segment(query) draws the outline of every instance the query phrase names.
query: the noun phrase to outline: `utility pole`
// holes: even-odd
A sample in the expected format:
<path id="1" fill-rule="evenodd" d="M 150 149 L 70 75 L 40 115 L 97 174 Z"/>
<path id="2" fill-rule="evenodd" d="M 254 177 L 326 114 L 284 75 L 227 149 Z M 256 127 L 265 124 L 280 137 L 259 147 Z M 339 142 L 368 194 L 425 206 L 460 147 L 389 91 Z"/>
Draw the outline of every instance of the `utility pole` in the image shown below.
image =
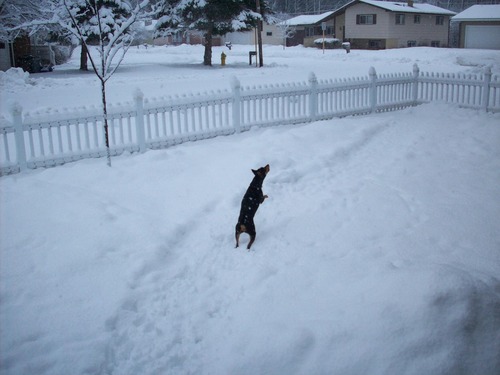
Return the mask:
<path id="1" fill-rule="evenodd" d="M 262 24 L 263 26 L 262 20 L 259 20 L 257 26 L 257 37 L 258 45 L 259 65 L 261 67 L 263 67 L 263 58 L 262 37 Z M 257 11 L 262 17 L 262 11 L 260 3 L 260 0 L 256 0 L 256 5 Z"/>

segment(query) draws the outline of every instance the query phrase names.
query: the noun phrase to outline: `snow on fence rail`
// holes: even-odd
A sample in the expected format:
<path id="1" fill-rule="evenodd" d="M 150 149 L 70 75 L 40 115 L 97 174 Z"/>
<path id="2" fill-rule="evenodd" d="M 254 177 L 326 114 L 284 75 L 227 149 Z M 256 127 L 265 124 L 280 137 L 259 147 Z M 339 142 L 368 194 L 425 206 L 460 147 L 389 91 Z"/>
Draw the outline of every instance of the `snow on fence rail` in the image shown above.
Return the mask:
<path id="1" fill-rule="evenodd" d="M 243 88 L 235 77 L 231 83 L 231 90 L 206 93 L 196 95 L 145 100 L 139 89 L 134 93 L 134 102 L 110 106 L 108 116 L 110 139 L 110 154 L 115 156 L 125 152 L 144 152 L 149 149 L 159 149 L 180 143 L 236 133 L 247 130 L 254 126 L 269 126 L 302 123 L 351 115 L 357 115 L 399 109 L 427 102 L 438 101 L 489 111 L 500 112 L 500 80 L 498 76 L 492 77 L 491 70 L 487 67 L 483 74 L 447 74 L 421 73 L 416 64 L 412 72 L 377 76 L 375 69 L 371 68 L 367 77 L 337 80 L 319 81 L 312 72 L 307 82 Z M 12 121 L 4 120 L 0 128 L 0 176 L 35 168 L 55 166 L 82 159 L 106 156 L 102 110 L 95 108 L 68 109 L 23 115 L 21 107 L 17 104 L 12 110 Z"/>

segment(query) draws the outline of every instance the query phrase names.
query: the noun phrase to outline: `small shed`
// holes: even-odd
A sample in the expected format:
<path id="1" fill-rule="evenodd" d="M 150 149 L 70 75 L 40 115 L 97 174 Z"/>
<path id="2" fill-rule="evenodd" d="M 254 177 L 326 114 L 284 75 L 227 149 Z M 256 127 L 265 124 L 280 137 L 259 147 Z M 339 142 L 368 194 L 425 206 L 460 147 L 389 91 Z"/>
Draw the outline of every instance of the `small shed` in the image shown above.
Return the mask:
<path id="1" fill-rule="evenodd" d="M 500 5 L 474 5 L 458 14 L 452 18 L 452 22 L 460 22 L 459 33 L 459 44 L 460 48 L 491 49 L 500 50 Z"/>

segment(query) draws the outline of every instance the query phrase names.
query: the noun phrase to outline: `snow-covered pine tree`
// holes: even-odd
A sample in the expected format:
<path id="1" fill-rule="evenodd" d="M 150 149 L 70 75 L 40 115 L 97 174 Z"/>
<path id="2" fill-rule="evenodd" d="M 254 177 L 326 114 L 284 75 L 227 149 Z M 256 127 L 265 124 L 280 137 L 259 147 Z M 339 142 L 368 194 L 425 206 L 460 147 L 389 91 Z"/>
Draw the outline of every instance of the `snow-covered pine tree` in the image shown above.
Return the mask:
<path id="1" fill-rule="evenodd" d="M 256 4 L 255 0 L 165 0 L 163 6 L 157 25 L 157 35 L 163 35 L 170 32 L 196 30 L 203 32 L 205 41 L 205 48 L 203 61 L 204 65 L 212 65 L 212 36 L 222 36 L 230 32 L 248 30 L 257 25 L 257 22 L 263 18 L 256 8 Z M 265 1 L 261 0 L 262 14 L 266 14 L 265 9 L 267 9 Z"/>

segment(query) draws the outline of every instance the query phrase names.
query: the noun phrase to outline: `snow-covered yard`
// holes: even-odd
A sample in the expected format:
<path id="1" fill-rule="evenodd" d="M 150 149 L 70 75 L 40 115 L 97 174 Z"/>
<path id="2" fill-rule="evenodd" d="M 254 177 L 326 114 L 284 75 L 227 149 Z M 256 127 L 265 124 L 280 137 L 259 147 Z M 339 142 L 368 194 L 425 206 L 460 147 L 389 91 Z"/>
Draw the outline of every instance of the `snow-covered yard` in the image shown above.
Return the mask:
<path id="1" fill-rule="evenodd" d="M 246 133 L 115 158 L 110 169 L 104 159 L 87 160 L 51 169 L 42 169 L 0 178 L 0 374 L 6 374 L 229 374 L 499 374 L 500 366 L 500 115 L 433 103 L 397 112 L 337 119 L 309 124 L 252 130 Z M 455 72 L 479 72 L 490 64 L 494 74 L 500 74 L 500 51 L 417 48 L 385 51 L 328 50 L 264 47 L 266 68 L 248 67 L 248 46 L 214 50 L 214 57 L 224 50 L 229 66 L 206 68 L 200 62 L 203 54 L 201 45 L 130 50 L 122 67 L 109 82 L 109 102 L 130 101 L 137 86 L 149 97 L 228 88 L 231 76 L 236 75 L 245 85 L 306 80 L 311 70 L 321 79 L 366 75 L 371 65 L 380 73 L 411 71 L 414 62 L 424 71 Z M 19 77 L 0 73 L 2 116 L 9 117 L 9 107 L 16 101 L 29 111 L 99 104 L 99 86 L 93 75 L 78 72 L 78 52 L 71 62 L 51 73 Z M 234 229 L 242 197 L 252 177 L 251 169 L 270 163 L 271 169 L 262 189 L 269 197 L 256 214 L 257 239 L 251 250 L 234 249 Z"/>

